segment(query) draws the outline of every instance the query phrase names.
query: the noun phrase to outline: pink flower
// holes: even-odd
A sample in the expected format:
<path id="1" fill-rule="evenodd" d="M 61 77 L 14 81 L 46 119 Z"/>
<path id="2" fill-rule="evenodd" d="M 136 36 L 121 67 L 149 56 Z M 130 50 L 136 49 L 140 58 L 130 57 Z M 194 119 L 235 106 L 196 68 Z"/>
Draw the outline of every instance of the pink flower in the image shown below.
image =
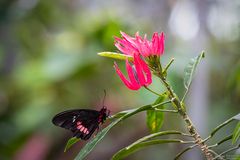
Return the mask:
<path id="1" fill-rule="evenodd" d="M 127 79 L 126 78 L 120 70 L 115 61 L 114 66 L 114 67 L 117 73 L 123 82 L 129 89 L 133 90 L 137 90 L 142 86 L 147 86 L 152 83 L 151 71 L 150 70 L 147 64 L 141 59 L 139 54 L 133 54 L 134 58 L 133 65 L 131 66 L 127 59 L 126 62 L 126 67 L 129 78 L 129 80 Z"/>
<path id="2" fill-rule="evenodd" d="M 156 31 L 153 35 L 151 41 L 147 40 L 147 36 L 145 34 L 144 38 L 140 37 L 138 31 L 135 35 L 135 37 L 131 37 L 125 33 L 123 32 L 121 32 L 122 38 L 115 37 L 115 46 L 123 53 L 127 55 L 132 55 L 132 57 L 134 53 L 140 53 L 142 56 L 147 57 L 152 55 L 156 55 L 159 56 L 163 54 L 164 50 L 164 34 L 162 31 L 159 35 Z"/>

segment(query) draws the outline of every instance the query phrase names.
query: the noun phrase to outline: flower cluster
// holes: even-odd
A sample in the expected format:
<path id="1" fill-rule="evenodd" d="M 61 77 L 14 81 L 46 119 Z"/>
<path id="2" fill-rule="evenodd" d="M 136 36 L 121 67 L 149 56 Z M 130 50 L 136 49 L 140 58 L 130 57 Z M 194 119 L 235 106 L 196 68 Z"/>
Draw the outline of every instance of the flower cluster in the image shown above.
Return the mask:
<path id="1" fill-rule="evenodd" d="M 127 55 L 132 55 L 135 53 L 139 53 L 144 57 L 148 57 L 153 55 L 157 55 L 159 56 L 163 54 L 164 50 L 164 32 L 160 33 L 160 35 L 156 32 L 153 34 L 151 42 L 147 40 L 147 36 L 145 34 L 144 38 L 140 37 L 138 31 L 135 35 L 135 38 L 130 36 L 123 32 L 121 32 L 122 38 L 115 37 L 115 46 L 123 53 Z"/>
<path id="2" fill-rule="evenodd" d="M 115 37 L 115 46 L 124 54 L 129 55 L 133 57 L 133 61 L 131 65 L 127 59 L 126 62 L 126 67 L 129 78 L 129 80 L 127 80 L 127 79 L 120 70 L 118 66 L 115 61 L 114 67 L 116 71 L 120 78 L 123 82 L 128 88 L 133 90 L 137 90 L 143 86 L 147 86 L 151 84 L 152 82 L 152 77 L 150 69 L 148 65 L 144 60 L 143 58 L 152 57 L 156 56 L 159 57 L 163 54 L 164 50 L 164 34 L 163 32 L 159 34 L 158 33 L 154 33 L 150 42 L 149 40 L 148 42 L 146 34 L 143 39 L 140 35 L 139 37 L 138 31 L 135 35 L 135 37 L 131 37 L 125 33 L 121 31 L 122 39 L 118 37 Z"/>

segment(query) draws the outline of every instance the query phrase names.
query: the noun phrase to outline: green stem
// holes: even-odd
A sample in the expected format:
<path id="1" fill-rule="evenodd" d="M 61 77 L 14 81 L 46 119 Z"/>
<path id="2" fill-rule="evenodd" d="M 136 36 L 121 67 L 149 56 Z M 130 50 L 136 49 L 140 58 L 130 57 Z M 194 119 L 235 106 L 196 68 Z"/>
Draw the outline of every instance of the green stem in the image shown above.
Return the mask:
<path id="1" fill-rule="evenodd" d="M 178 113 L 178 110 L 173 110 L 161 109 L 155 108 L 154 110 L 161 112 L 167 112 L 174 113 Z"/>
<path id="2" fill-rule="evenodd" d="M 169 101 L 167 101 L 154 105 L 147 105 L 140 107 L 136 109 L 132 109 L 120 112 L 108 118 L 109 119 L 111 120 L 117 118 L 121 118 L 122 120 L 127 118 L 139 112 L 145 111 L 147 110 L 154 109 L 158 107 L 166 104 L 171 103 L 170 99 Z"/>
<path id="3" fill-rule="evenodd" d="M 188 88 L 187 88 L 181 101 L 181 103 L 183 103 L 188 92 Z"/>
<path id="4" fill-rule="evenodd" d="M 187 128 L 190 134 L 194 137 L 195 141 L 196 144 L 201 148 L 202 152 L 208 160 L 212 160 L 213 158 L 212 153 L 210 153 L 207 145 L 206 145 L 197 131 L 194 125 L 191 120 L 187 114 L 187 113 L 185 109 L 185 104 L 179 100 L 179 99 L 171 87 L 168 83 L 166 79 L 161 73 L 161 71 L 158 71 L 156 75 L 160 78 L 162 83 L 163 83 L 169 93 L 168 96 L 169 98 L 172 102 L 173 107 L 179 111 L 177 112 L 181 115 L 187 126 Z"/>
<path id="5" fill-rule="evenodd" d="M 172 58 L 165 68 L 162 73 L 165 74 L 170 66 L 174 61 L 174 58 Z"/>
<path id="6" fill-rule="evenodd" d="M 144 88 L 156 95 L 160 97 L 164 96 L 160 94 L 159 94 L 156 92 L 152 90 L 146 86 L 144 86 Z"/>

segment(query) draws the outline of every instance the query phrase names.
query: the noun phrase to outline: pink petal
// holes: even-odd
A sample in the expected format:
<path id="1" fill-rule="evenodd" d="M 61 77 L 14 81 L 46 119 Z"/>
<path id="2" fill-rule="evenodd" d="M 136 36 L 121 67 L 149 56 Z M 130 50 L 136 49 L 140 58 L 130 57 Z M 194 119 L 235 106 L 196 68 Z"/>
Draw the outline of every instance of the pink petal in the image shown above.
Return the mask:
<path id="1" fill-rule="evenodd" d="M 126 67 L 130 81 L 131 81 L 132 85 L 136 87 L 136 88 L 140 88 L 140 84 L 139 83 L 136 79 L 132 66 L 129 64 L 128 60 L 126 60 Z"/>
<path id="2" fill-rule="evenodd" d="M 119 50 L 125 54 L 130 55 L 132 55 L 133 52 L 138 52 L 138 51 L 131 43 L 124 39 L 121 39 L 117 37 L 115 37 L 115 45 Z"/>
<path id="3" fill-rule="evenodd" d="M 139 85 L 138 87 L 133 85 L 130 81 L 127 80 L 120 70 L 116 62 L 114 62 L 114 67 L 116 71 L 120 78 L 126 86 L 130 89 L 134 90 L 138 90 L 140 87 Z"/>
<path id="4" fill-rule="evenodd" d="M 151 72 L 148 66 L 145 62 L 146 61 L 144 61 L 140 58 L 139 57 L 139 62 L 142 68 L 145 73 L 146 77 L 146 81 L 145 85 L 148 85 L 152 83 L 152 77 Z"/>
<path id="5" fill-rule="evenodd" d="M 164 33 L 162 32 L 161 31 L 160 35 L 156 32 L 153 33 L 152 39 L 150 42 L 147 38 L 147 37 L 146 33 L 143 37 L 139 36 L 139 33 L 137 32 L 135 33 L 135 37 L 132 37 L 127 34 L 123 32 L 121 32 L 122 38 L 115 37 L 116 43 L 115 41 L 115 46 L 123 53 L 128 55 L 132 55 L 132 57 L 134 53 L 140 53 L 143 57 L 147 57 L 153 55 L 157 55 L 159 56 L 163 54 L 164 50 Z"/>
<path id="6" fill-rule="evenodd" d="M 118 50 L 127 55 L 131 55 L 128 53 L 131 53 L 131 50 L 127 49 L 129 48 L 126 48 L 119 43 L 115 43 L 115 45 L 118 49 Z"/>
<path id="7" fill-rule="evenodd" d="M 142 49 L 145 56 L 150 56 L 151 54 L 151 50 L 150 46 L 149 41 L 145 39 L 143 43 Z"/>
<path id="8" fill-rule="evenodd" d="M 135 38 L 131 37 L 125 33 L 121 31 L 120 32 L 121 34 L 124 39 L 130 43 L 135 43 L 134 40 L 134 39 Z"/>
<path id="9" fill-rule="evenodd" d="M 157 54 L 159 45 L 158 37 L 158 33 L 156 31 L 153 35 L 152 40 L 152 52 L 153 54 Z"/>
<path id="10" fill-rule="evenodd" d="M 159 39 L 159 52 L 160 54 L 158 55 L 162 55 L 164 51 L 164 43 L 165 37 L 163 32 L 161 32 Z"/>
<path id="11" fill-rule="evenodd" d="M 139 61 L 141 60 L 140 55 L 135 53 L 134 56 L 134 64 L 136 68 L 137 76 L 141 85 L 142 86 L 146 84 L 146 81 L 144 75 L 142 71 L 143 70 L 142 67 L 141 63 Z"/>
<path id="12" fill-rule="evenodd" d="M 136 35 L 136 45 L 140 54 L 145 57 L 149 56 L 146 54 L 145 55 L 144 46 L 144 42 L 142 38 L 137 34 Z"/>
<path id="13" fill-rule="evenodd" d="M 129 42 L 129 49 L 131 45 L 132 50 L 136 51 L 134 52 L 139 52 L 138 49 L 138 44 L 136 38 L 131 37 L 125 33 L 123 32 L 121 32 L 122 36 L 125 41 Z M 138 32 L 135 34 L 138 35 Z"/>

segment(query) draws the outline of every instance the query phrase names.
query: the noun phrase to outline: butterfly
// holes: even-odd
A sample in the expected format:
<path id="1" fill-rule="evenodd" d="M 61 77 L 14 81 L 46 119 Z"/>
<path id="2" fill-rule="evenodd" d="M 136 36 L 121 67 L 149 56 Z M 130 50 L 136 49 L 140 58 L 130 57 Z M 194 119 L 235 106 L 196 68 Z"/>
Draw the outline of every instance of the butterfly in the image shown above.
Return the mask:
<path id="1" fill-rule="evenodd" d="M 88 140 L 97 128 L 98 129 L 99 129 L 99 125 L 104 123 L 108 116 L 109 118 L 110 110 L 108 110 L 106 106 L 103 106 L 101 110 L 100 111 L 88 109 L 79 109 L 69 110 L 62 112 L 61 112 L 53 117 L 52 122 L 55 125 L 69 130 L 73 132 L 73 137 L 75 137 L 79 138 L 83 140 Z"/>

